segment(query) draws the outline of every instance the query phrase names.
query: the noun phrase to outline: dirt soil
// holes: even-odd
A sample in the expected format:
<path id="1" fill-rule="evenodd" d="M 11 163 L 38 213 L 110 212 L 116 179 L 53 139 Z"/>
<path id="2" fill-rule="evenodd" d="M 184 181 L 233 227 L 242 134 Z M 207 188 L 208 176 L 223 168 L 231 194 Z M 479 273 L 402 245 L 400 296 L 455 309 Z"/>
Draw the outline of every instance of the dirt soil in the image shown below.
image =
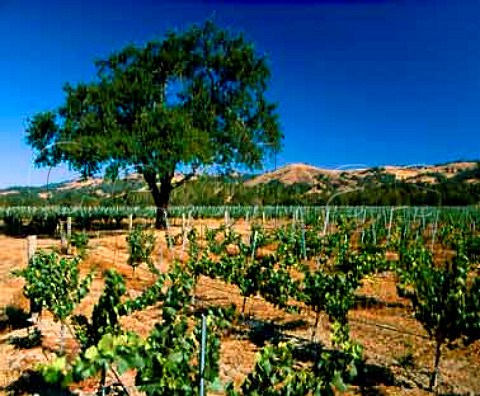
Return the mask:
<path id="1" fill-rule="evenodd" d="M 368 374 L 363 389 L 355 385 L 345 394 L 358 395 L 426 395 L 429 375 L 433 362 L 433 345 L 423 328 L 414 318 L 408 300 L 399 298 L 396 292 L 395 279 L 391 273 L 384 273 L 365 279 L 359 293 L 357 307 L 350 312 L 351 337 L 363 346 L 368 365 Z M 272 306 L 259 297 L 248 300 L 246 309 L 252 316 L 243 330 L 224 337 L 221 350 L 221 379 L 225 382 L 233 381 L 238 385 L 253 368 L 257 353 L 261 348 L 263 334 L 258 335 L 258 329 L 267 329 L 269 321 L 274 320 L 285 336 L 300 339 L 310 340 L 315 315 L 306 309 L 297 314 L 289 314 Z M 75 311 L 89 315 L 103 288 L 102 271 L 109 268 L 115 268 L 126 277 L 129 294 L 133 297 L 137 295 L 154 280 L 151 274 L 143 265 L 138 268 L 133 279 L 131 267 L 127 265 L 127 250 L 124 232 L 93 236 L 90 243 L 91 250 L 82 267 L 85 273 L 94 265 L 98 270 L 89 295 Z M 11 337 L 25 337 L 32 328 L 3 328 L 0 333 L 0 390 L 0 394 L 22 394 L 18 393 L 8 393 L 7 388 L 26 372 L 40 363 L 47 363 L 60 348 L 60 326 L 46 313 L 40 318 L 38 326 L 43 335 L 42 346 L 29 349 L 19 349 L 10 344 Z M 465 348 L 445 349 L 441 365 L 438 392 L 445 395 L 480 395 L 480 341 Z M 28 303 L 22 293 L 23 281 L 10 275 L 12 269 L 24 267 L 26 263 L 27 240 L 0 236 L 0 308 L 14 307 L 28 311 Z M 238 307 L 242 307 L 242 299 L 236 287 L 201 276 L 197 290 L 197 305 L 228 305 L 234 302 Z M 159 309 L 152 308 L 125 319 L 123 325 L 146 336 L 160 315 Z M 158 232 L 158 244 L 155 254 L 155 265 L 164 272 L 174 257 L 182 257 L 182 246 L 175 246 L 173 250 L 166 248 L 164 232 Z M 324 344 L 329 345 L 329 324 L 326 317 L 322 317 L 317 332 L 317 339 Z M 64 343 L 68 355 L 73 356 L 78 352 L 79 348 L 71 333 L 67 332 Z M 133 373 L 127 373 L 122 378 L 133 396 L 142 394 L 133 387 Z M 92 394 L 98 384 L 95 379 L 81 384 L 82 394 Z M 52 239 L 38 239 L 38 248 L 58 247 L 60 242 Z M 246 228 L 243 222 L 239 224 L 245 233 Z M 216 222 L 208 221 L 212 227 Z M 178 227 L 173 232 L 180 232 Z"/>

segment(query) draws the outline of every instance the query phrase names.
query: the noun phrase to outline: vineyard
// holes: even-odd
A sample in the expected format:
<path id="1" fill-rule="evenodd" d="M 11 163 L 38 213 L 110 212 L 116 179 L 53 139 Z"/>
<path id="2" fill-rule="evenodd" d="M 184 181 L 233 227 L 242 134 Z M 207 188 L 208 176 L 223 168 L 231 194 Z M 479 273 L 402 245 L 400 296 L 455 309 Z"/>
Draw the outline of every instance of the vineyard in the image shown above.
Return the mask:
<path id="1" fill-rule="evenodd" d="M 242 206 L 174 206 L 169 209 L 169 217 L 173 219 L 201 219 L 222 218 L 243 219 L 247 222 L 257 220 L 265 221 L 270 219 L 301 218 L 306 225 L 329 221 L 330 216 L 334 219 L 335 215 L 343 215 L 349 218 L 361 219 L 363 223 L 372 218 L 380 220 L 385 224 L 390 221 L 390 217 L 394 212 L 396 218 L 402 218 L 403 223 L 422 221 L 423 227 L 426 221 L 437 224 L 441 221 L 451 221 L 456 220 L 474 225 L 480 218 L 478 207 L 443 207 L 439 210 L 435 207 L 389 207 L 333 206 L 329 207 L 321 206 Z M 17 236 L 24 234 L 42 234 L 53 235 L 60 221 L 64 221 L 70 216 L 79 230 L 107 229 L 119 229 L 129 218 L 143 220 L 143 224 L 151 223 L 155 217 L 155 207 L 135 206 L 41 206 L 7 206 L 0 208 L 0 219 L 4 224 L 4 229 L 7 234 Z"/>
<path id="2" fill-rule="evenodd" d="M 336 394 L 367 395 L 480 394 L 480 234 L 478 230 L 480 212 L 474 208 L 387 207 L 172 207 L 165 231 L 154 230 L 155 208 L 15 207 L 0 210 L 6 236 L 0 237 L 3 303 L 1 356 L 2 388 L 6 394 L 159 395 L 332 395 Z M 36 249 L 27 256 L 24 236 L 38 234 Z M 68 218 L 73 230 L 65 237 L 63 224 Z"/>

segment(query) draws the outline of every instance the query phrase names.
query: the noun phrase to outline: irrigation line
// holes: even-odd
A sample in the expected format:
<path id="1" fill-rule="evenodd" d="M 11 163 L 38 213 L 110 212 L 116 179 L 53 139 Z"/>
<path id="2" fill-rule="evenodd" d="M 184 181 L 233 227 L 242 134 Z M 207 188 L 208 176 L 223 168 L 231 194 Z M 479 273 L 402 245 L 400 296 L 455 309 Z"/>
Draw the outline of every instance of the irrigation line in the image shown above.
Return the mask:
<path id="1" fill-rule="evenodd" d="M 350 322 L 354 322 L 370 326 L 377 327 L 382 329 L 399 333 L 405 335 L 411 335 L 419 338 L 426 339 L 431 339 L 427 336 L 423 335 L 399 328 L 380 323 L 374 323 L 364 320 L 356 318 L 349 319 Z M 222 293 L 231 295 L 231 292 L 216 286 L 212 286 L 208 288 L 218 291 L 222 292 Z M 198 296 L 199 300 L 205 301 L 205 298 Z"/>
<path id="2" fill-rule="evenodd" d="M 430 338 L 427 336 L 411 332 L 407 330 L 403 329 L 401 329 L 387 325 L 379 323 L 373 323 L 365 320 L 354 318 L 353 319 L 349 319 L 350 322 L 354 322 L 370 326 L 376 327 L 406 335 L 410 335 L 421 338 L 430 340 Z"/>
<path id="3" fill-rule="evenodd" d="M 379 323 L 374 323 L 367 321 L 359 319 L 354 318 L 352 319 L 348 319 L 352 322 L 380 328 L 386 330 L 396 332 L 405 335 L 411 335 L 419 338 L 426 339 L 431 339 L 427 336 L 411 332 L 407 330 L 398 328 L 383 324 Z M 214 286 L 209 288 L 223 293 L 231 295 L 231 292 Z M 198 299 L 207 302 L 209 301 L 201 296 L 197 296 Z"/>

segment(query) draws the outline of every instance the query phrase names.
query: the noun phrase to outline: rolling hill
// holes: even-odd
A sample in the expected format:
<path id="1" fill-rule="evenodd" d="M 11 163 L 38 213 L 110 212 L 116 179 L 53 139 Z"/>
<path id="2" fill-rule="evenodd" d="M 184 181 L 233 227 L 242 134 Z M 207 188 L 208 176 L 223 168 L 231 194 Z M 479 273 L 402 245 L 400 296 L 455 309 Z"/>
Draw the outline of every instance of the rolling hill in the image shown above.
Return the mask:
<path id="1" fill-rule="evenodd" d="M 398 202 L 401 197 L 410 197 L 423 194 L 428 190 L 435 191 L 437 195 L 442 195 L 444 204 L 465 204 L 478 203 L 480 199 L 480 162 L 472 161 L 464 161 L 434 165 L 392 166 L 376 167 L 357 169 L 325 169 L 302 163 L 289 164 L 273 171 L 247 177 L 238 174 L 229 178 L 211 175 L 202 175 L 188 182 L 183 188 L 183 193 L 174 195 L 174 202 L 185 204 L 223 204 L 227 203 L 254 204 L 266 204 L 273 193 L 277 199 L 280 195 L 283 200 L 279 204 L 302 202 L 320 204 L 333 195 L 344 192 L 348 197 L 346 204 L 358 204 L 361 200 L 372 201 L 365 196 L 376 195 L 382 197 L 395 195 L 393 201 Z M 137 174 L 131 174 L 114 182 L 97 178 L 69 181 L 53 185 L 37 187 L 12 187 L 0 191 L 0 201 L 3 205 L 75 202 L 80 199 L 83 204 L 96 204 L 104 202 L 127 201 L 133 197 L 140 203 L 148 204 L 149 191 L 141 176 Z M 177 181 L 182 178 L 182 174 L 176 174 Z M 176 200 L 181 194 L 183 202 Z M 460 198 L 469 196 L 466 201 Z"/>

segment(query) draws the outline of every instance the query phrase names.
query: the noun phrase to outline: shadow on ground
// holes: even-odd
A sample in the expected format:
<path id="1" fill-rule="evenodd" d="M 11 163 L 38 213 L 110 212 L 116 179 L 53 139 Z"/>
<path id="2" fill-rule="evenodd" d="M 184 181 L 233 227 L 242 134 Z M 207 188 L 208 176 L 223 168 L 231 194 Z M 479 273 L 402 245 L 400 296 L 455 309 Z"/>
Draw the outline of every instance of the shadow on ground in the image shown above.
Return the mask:
<path id="1" fill-rule="evenodd" d="M 4 309 L 0 314 L 0 331 L 3 331 L 7 329 L 16 330 L 26 328 L 31 326 L 30 316 L 27 312 L 20 308 L 12 305 L 7 305 Z"/>
<path id="2" fill-rule="evenodd" d="M 39 329 L 35 327 L 35 329 L 24 336 L 15 336 L 8 339 L 8 342 L 12 345 L 17 349 L 29 349 L 34 348 L 42 344 L 42 335 Z"/>
<path id="3" fill-rule="evenodd" d="M 41 374 L 32 370 L 30 370 L 25 372 L 15 381 L 9 385 L 0 389 L 10 396 L 17 396 L 34 394 L 40 396 L 72 396 L 75 395 L 66 389 L 62 389 L 57 386 L 53 386 L 45 382 Z"/>
<path id="4" fill-rule="evenodd" d="M 384 301 L 376 297 L 362 294 L 356 294 L 355 296 L 354 309 L 382 308 L 404 308 L 406 305 L 402 302 L 388 301 Z"/>

